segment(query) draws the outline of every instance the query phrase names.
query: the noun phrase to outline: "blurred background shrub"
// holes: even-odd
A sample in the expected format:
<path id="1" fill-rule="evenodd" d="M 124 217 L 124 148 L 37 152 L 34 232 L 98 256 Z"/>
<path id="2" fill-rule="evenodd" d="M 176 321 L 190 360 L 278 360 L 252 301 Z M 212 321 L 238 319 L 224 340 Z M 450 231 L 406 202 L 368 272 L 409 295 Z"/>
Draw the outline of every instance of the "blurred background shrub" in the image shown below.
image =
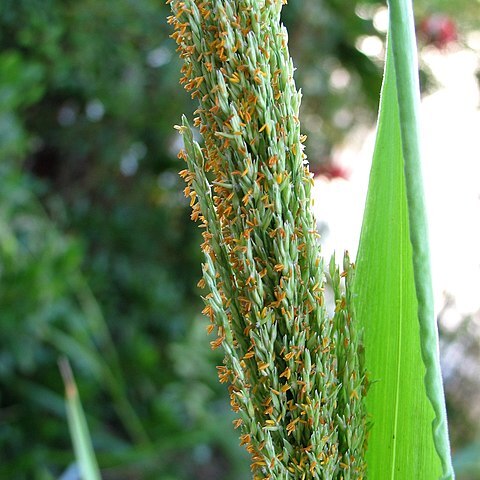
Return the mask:
<path id="1" fill-rule="evenodd" d="M 181 146 L 173 127 L 183 112 L 191 116 L 195 107 L 178 84 L 180 66 L 166 21 L 168 8 L 157 0 L 2 0 L 0 10 L 0 479 L 57 479 L 73 461 L 73 451 L 68 436 L 57 357 L 64 353 L 71 360 L 105 479 L 243 479 L 249 477 L 246 455 L 238 446 L 225 388 L 217 383 L 214 366 L 222 361 L 219 353 L 211 351 L 199 313 L 202 304 L 195 284 L 200 276 L 199 232 L 189 219 L 189 211 L 177 173 L 182 167 L 175 155 Z M 297 79 L 304 92 L 303 125 L 309 136 L 307 148 L 313 171 L 328 171 L 332 147 L 341 142 L 354 124 L 368 124 L 375 120 L 382 69 L 383 27 L 378 21 L 382 3 L 365 1 L 356 5 L 336 0 L 291 0 L 284 10 L 292 54 L 299 69 Z M 419 1 L 417 7 L 420 20 L 440 10 L 447 20 L 460 11 L 453 28 L 472 29 L 472 2 Z M 471 447 L 479 432 L 454 426 L 455 447 Z M 454 36 L 422 23 L 424 42 L 438 44 Z M 470 409 L 458 396 L 452 399 L 451 419 L 461 425 Z M 425 86 L 435 84 L 424 71 Z M 455 342 L 457 337 L 451 332 L 445 342 Z M 469 349 L 478 361 L 478 349 Z"/>

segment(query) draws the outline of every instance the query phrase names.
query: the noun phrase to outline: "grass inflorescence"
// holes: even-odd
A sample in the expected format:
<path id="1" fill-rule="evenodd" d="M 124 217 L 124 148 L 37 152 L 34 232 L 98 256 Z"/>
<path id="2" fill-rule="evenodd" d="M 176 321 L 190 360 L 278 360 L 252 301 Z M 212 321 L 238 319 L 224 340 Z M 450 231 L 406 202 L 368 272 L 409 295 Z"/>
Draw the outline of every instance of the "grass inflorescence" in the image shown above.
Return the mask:
<path id="1" fill-rule="evenodd" d="M 218 367 L 220 382 L 228 384 L 232 409 L 239 414 L 234 426 L 241 431 L 240 440 L 252 456 L 252 470 L 255 479 L 360 479 L 365 477 L 364 451 L 366 444 L 365 414 L 362 400 L 366 381 L 352 307 L 350 286 L 354 269 L 347 257 L 342 272 L 331 262 L 330 273 L 335 294 L 335 313 L 328 316 L 324 298 L 325 276 L 311 204 L 312 178 L 308 169 L 298 117 L 301 95 L 296 89 L 293 77 L 294 68 L 287 48 L 287 31 L 279 22 L 283 1 L 169 0 L 173 13 L 169 20 L 175 29 L 173 35 L 183 62 L 181 82 L 199 103 L 194 122 L 204 140 L 203 148 L 195 141 L 187 120 L 178 128 L 184 137 L 185 149 L 179 154 L 188 164 L 181 174 L 187 183 L 185 193 L 191 200 L 192 220 L 199 220 L 204 228 L 202 248 L 205 255 L 201 285 L 207 288 L 204 313 L 210 318 L 209 331 L 217 330 L 217 338 L 212 343 L 213 348 L 224 347 L 225 363 Z"/>

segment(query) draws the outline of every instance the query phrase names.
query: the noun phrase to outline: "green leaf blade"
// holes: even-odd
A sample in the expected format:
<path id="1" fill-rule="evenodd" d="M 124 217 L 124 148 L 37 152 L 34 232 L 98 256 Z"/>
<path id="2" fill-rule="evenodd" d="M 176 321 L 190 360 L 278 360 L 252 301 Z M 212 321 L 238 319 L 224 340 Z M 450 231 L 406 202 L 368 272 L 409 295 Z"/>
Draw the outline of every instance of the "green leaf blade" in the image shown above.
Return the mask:
<path id="1" fill-rule="evenodd" d="M 83 480 L 101 480 L 100 471 L 96 459 L 85 416 L 76 385 L 68 360 L 63 357 L 59 362 L 60 369 L 65 385 L 67 414 L 68 424 L 76 458 Z"/>
<path id="2" fill-rule="evenodd" d="M 366 402 L 372 423 L 367 454 L 368 478 L 372 480 L 401 479 L 439 479 L 442 473 L 441 463 L 436 451 L 432 435 L 432 424 L 435 414 L 425 391 L 424 379 L 425 369 L 422 357 L 410 238 L 403 158 L 395 73 L 391 51 L 389 46 L 380 109 L 379 124 L 357 262 L 357 271 L 355 283 L 357 316 L 364 330 L 365 360 L 371 383 Z"/>
<path id="3" fill-rule="evenodd" d="M 392 0 L 389 4 L 390 23 L 391 27 L 392 59 L 395 66 L 397 93 L 400 106 L 399 114 L 404 162 L 404 170 L 406 185 L 406 193 L 409 215 L 410 239 L 413 251 L 413 267 L 416 292 L 422 356 L 426 371 L 424 381 L 428 398 L 435 412 L 432 431 L 435 447 L 442 463 L 442 478 L 446 480 L 454 478 L 448 433 L 446 409 L 438 348 L 438 335 L 434 312 L 427 221 L 421 168 L 419 114 L 420 95 L 413 9 L 412 0 Z"/>

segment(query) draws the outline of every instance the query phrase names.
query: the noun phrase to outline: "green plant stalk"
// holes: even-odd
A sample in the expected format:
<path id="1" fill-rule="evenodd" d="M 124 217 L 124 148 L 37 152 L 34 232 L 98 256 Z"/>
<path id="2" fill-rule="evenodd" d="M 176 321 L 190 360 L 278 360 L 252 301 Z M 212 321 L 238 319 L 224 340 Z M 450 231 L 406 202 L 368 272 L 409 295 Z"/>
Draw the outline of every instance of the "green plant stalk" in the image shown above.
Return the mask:
<path id="1" fill-rule="evenodd" d="M 218 367 L 220 382 L 228 382 L 232 408 L 239 416 L 234 425 L 242 430 L 241 441 L 252 456 L 252 471 L 255 479 L 360 479 L 365 477 L 365 417 L 362 398 L 366 390 L 349 285 L 354 274 L 347 258 L 341 275 L 334 265 L 329 268 L 336 293 L 335 316 L 329 319 L 324 304 L 325 281 L 311 204 L 311 176 L 306 165 L 298 117 L 300 98 L 293 80 L 293 66 L 287 50 L 287 33 L 279 23 L 283 1 L 217 0 L 209 1 L 170 1 L 174 15 L 168 20 L 175 26 L 174 38 L 184 61 L 182 82 L 199 102 L 195 123 L 206 141 L 203 149 L 194 140 L 186 118 L 178 129 L 183 135 L 186 150 L 179 155 L 186 160 L 188 168 L 181 173 L 187 183 L 185 194 L 191 198 L 192 219 L 203 221 L 205 263 L 203 285 L 209 288 L 204 312 L 211 320 L 210 331 L 217 329 L 218 339 L 212 342 L 213 349 L 222 346 L 226 354 L 224 365 Z M 347 284 L 346 293 L 341 292 L 340 283 Z"/>
<path id="2" fill-rule="evenodd" d="M 438 334 L 434 315 L 427 221 L 422 179 L 419 131 L 419 111 L 420 95 L 413 11 L 411 0 L 389 0 L 390 22 L 390 35 L 396 76 L 405 177 L 410 238 L 412 246 L 414 279 L 418 304 L 418 316 L 420 327 L 422 357 L 426 368 L 425 383 L 427 394 L 435 412 L 433 431 L 435 447 L 442 462 L 444 479 L 452 479 L 454 476 L 450 452 L 445 401 L 438 349 Z"/>

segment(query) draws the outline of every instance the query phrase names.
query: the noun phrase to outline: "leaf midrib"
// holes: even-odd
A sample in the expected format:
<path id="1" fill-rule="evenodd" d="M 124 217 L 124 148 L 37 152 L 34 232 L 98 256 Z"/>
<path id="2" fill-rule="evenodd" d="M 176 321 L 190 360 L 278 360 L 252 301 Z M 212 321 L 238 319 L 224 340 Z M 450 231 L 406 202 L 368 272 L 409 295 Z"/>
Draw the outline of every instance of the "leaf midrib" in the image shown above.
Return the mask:
<path id="1" fill-rule="evenodd" d="M 403 324 L 402 320 L 403 316 L 403 281 L 404 273 L 402 257 L 406 253 L 401 251 L 399 263 L 400 269 L 400 278 L 399 287 L 400 295 L 399 314 L 397 342 L 398 355 L 396 387 L 395 408 L 394 420 L 393 441 L 393 457 L 391 475 L 391 479 L 395 480 L 395 472 L 397 457 L 396 453 L 398 434 L 397 435 L 398 425 L 400 394 L 400 381 L 401 375 L 402 353 L 402 328 Z M 403 222 L 400 221 L 400 238 L 403 238 Z"/>

